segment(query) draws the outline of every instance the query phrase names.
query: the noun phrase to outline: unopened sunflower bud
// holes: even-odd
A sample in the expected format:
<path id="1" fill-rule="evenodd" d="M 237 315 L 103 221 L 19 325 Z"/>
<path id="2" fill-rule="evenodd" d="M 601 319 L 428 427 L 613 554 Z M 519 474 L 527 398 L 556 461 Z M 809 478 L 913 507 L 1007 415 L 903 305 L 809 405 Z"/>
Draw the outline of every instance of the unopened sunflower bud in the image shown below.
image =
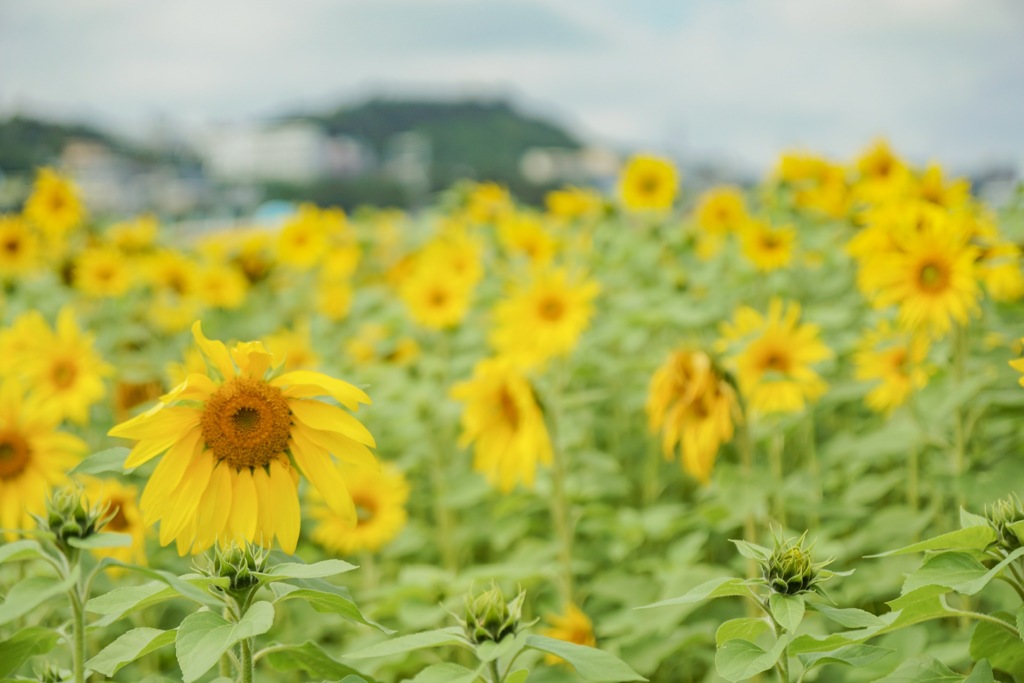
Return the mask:
<path id="1" fill-rule="evenodd" d="M 80 487 L 68 487 L 55 491 L 47 501 L 45 516 L 34 516 L 41 530 L 53 532 L 57 546 L 67 554 L 77 552 L 69 541 L 73 539 L 83 540 L 101 531 L 113 517 L 115 513 L 111 511 L 109 505 L 91 506 Z"/>
<path id="2" fill-rule="evenodd" d="M 985 515 L 991 527 L 996 531 L 998 544 L 1004 549 L 1011 552 L 1023 546 L 1021 540 L 1011 527 L 1015 523 L 1024 521 L 1024 506 L 1018 496 L 1011 494 L 1011 495 L 992 504 L 985 509 Z"/>
<path id="3" fill-rule="evenodd" d="M 206 569 L 199 568 L 201 572 L 208 576 L 227 578 L 229 581 L 228 592 L 248 591 L 259 584 L 258 574 L 267 572 L 268 566 L 268 554 L 265 548 L 247 541 L 240 544 L 233 544 L 223 547 L 219 545 L 215 547 Z"/>
<path id="4" fill-rule="evenodd" d="M 488 641 L 499 642 L 508 635 L 515 635 L 520 627 L 522 607 L 526 592 L 521 591 L 511 602 L 506 602 L 503 592 L 493 583 L 490 589 L 476 595 L 467 595 L 464 620 L 460 620 L 468 639 L 477 644 Z"/>
<path id="5" fill-rule="evenodd" d="M 811 554 L 811 547 L 804 547 L 806 533 L 798 539 L 785 541 L 775 538 L 775 546 L 770 557 L 762 563 L 763 576 L 772 592 L 788 595 L 795 595 L 813 590 L 815 586 L 827 577 L 822 575 L 821 570 L 831 562 L 831 560 L 820 563 L 814 563 Z"/>

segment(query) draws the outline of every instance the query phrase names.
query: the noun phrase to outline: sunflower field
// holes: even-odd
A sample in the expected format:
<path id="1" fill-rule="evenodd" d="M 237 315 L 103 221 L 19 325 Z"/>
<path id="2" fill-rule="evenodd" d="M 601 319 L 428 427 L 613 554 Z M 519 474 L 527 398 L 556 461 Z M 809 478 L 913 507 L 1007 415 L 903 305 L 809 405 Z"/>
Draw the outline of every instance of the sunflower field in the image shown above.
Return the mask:
<path id="1" fill-rule="evenodd" d="M 495 183 L 460 183 L 419 212 L 302 206 L 281 224 L 193 233 L 150 216 L 94 217 L 69 178 L 42 168 L 19 213 L 0 216 L 0 681 L 555 683 L 562 681 L 905 681 L 1024 682 L 1024 387 L 1023 192 L 995 212 L 939 167 L 915 168 L 879 141 L 850 163 L 802 153 L 785 154 L 759 185 L 694 193 L 669 161 L 649 154 L 629 160 L 613 192 L 571 187 L 548 194 L 544 209 L 523 206 Z"/>

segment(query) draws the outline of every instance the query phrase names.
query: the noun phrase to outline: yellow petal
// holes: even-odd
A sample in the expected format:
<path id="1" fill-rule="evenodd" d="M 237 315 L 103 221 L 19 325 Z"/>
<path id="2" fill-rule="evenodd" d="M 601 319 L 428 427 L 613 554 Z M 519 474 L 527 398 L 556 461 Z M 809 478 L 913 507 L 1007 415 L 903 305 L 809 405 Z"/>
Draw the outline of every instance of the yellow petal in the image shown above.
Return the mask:
<path id="1" fill-rule="evenodd" d="M 232 540 L 227 538 L 227 521 L 231 511 L 233 487 L 232 482 L 233 469 L 222 460 L 212 472 L 209 483 L 200 500 L 197 510 L 196 520 L 197 528 L 196 542 L 201 548 L 205 548 L 220 540 Z"/>
<path id="2" fill-rule="evenodd" d="M 257 530 L 254 538 L 260 544 L 268 547 L 272 545 L 276 529 L 276 519 L 272 507 L 273 496 L 269 476 L 265 468 L 260 467 L 253 470 L 253 481 L 256 493 L 258 513 Z"/>
<path id="3" fill-rule="evenodd" d="M 292 454 L 308 480 L 318 489 L 330 509 L 342 518 L 348 526 L 355 527 L 357 520 L 356 509 L 343 477 L 327 452 L 310 442 L 298 433 L 293 433 L 293 441 L 290 445 Z"/>
<path id="4" fill-rule="evenodd" d="M 354 417 L 341 408 L 317 401 L 311 401 L 299 399 L 289 399 L 288 404 L 295 417 L 307 426 L 316 429 L 338 432 L 351 439 L 372 447 L 376 446 L 374 439 L 365 426 Z"/>
<path id="5" fill-rule="evenodd" d="M 259 501 L 251 469 L 243 468 L 233 477 L 234 489 L 232 497 L 232 505 L 228 525 L 230 533 L 236 538 L 243 538 L 250 541 L 256 540 L 256 531 L 258 523 L 258 513 Z"/>
<path id="6" fill-rule="evenodd" d="M 201 452 L 200 436 L 202 430 L 194 429 L 174 444 L 161 460 L 150 477 L 140 501 L 140 508 L 143 512 L 146 525 L 151 525 L 161 518 L 167 506 L 172 503 L 178 504 L 172 494 L 181 482 L 183 477 L 194 457 Z"/>
<path id="7" fill-rule="evenodd" d="M 196 409 L 182 406 L 167 407 L 161 403 L 151 409 L 111 429 L 108 434 L 115 437 L 139 440 L 159 438 L 172 434 L 180 434 L 198 424 L 201 416 L 201 411 Z"/>
<path id="8" fill-rule="evenodd" d="M 285 466 L 275 459 L 270 462 L 270 487 L 272 495 L 273 507 L 276 517 L 275 524 L 277 533 L 277 537 L 283 551 L 289 554 L 294 553 L 297 543 L 301 522 L 297 492 L 297 488 Z"/>
<path id="9" fill-rule="evenodd" d="M 223 378 L 227 379 L 235 377 L 235 369 L 227 349 L 221 341 L 217 340 L 211 340 L 205 337 L 201 329 L 201 321 L 196 321 L 192 328 L 193 335 L 201 351 L 220 372 Z"/>
<path id="10" fill-rule="evenodd" d="M 179 537 L 189 522 L 194 522 L 201 497 L 209 483 L 216 461 L 211 452 L 203 452 L 193 458 L 173 495 L 174 503 L 161 521 L 160 536 L 160 545 L 167 545 L 172 539 Z"/>
<path id="11" fill-rule="evenodd" d="M 325 450 L 344 462 L 376 471 L 380 469 L 380 464 L 370 449 L 364 445 L 335 432 L 318 430 L 303 426 L 296 426 L 292 433 L 301 433 L 316 445 Z"/>
<path id="12" fill-rule="evenodd" d="M 308 398 L 320 396 L 330 396 L 349 409 L 355 411 L 360 403 L 365 404 L 373 403 L 368 395 L 360 389 L 349 383 L 318 372 L 308 371 L 303 370 L 286 373 L 269 382 L 274 386 L 284 388 L 284 396 L 296 398 Z"/>
<path id="13" fill-rule="evenodd" d="M 160 398 L 162 402 L 168 404 L 176 400 L 187 400 L 206 401 L 220 386 L 204 374 L 192 373 L 186 377 L 185 381 Z"/>

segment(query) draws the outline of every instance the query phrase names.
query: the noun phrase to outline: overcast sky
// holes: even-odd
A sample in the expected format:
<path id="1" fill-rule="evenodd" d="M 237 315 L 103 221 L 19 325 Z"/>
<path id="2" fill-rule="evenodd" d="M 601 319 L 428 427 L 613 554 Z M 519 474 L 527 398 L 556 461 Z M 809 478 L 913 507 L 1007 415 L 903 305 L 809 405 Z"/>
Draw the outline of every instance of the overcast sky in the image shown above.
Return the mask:
<path id="1" fill-rule="evenodd" d="M 458 95 L 509 95 L 527 111 L 555 117 L 586 139 L 628 148 L 647 148 L 693 158 L 723 157 L 739 164 L 762 168 L 782 149 L 799 145 L 846 157 L 876 137 L 886 135 L 900 151 L 919 161 L 934 159 L 968 170 L 994 161 L 1024 167 L 1024 2 L 1018 0 L 91 0 L 0 0 L 0 112 L 29 111 L 139 127 L 159 117 L 188 122 L 244 120 L 307 107 L 332 106 L 371 94 Z"/>

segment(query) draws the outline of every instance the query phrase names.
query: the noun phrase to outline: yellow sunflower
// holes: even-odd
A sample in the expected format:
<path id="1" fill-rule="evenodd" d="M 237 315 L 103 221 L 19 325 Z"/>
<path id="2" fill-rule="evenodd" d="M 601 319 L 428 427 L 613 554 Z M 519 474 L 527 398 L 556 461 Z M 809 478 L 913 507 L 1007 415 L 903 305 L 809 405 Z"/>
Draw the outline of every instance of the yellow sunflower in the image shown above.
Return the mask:
<path id="1" fill-rule="evenodd" d="M 543 416 L 530 383 L 516 368 L 504 359 L 489 359 L 477 363 L 472 379 L 456 384 L 451 391 L 451 397 L 466 404 L 461 420 L 460 447 L 472 444 L 474 451 L 473 468 L 484 475 L 491 484 L 506 492 L 511 490 L 520 482 L 529 487 L 533 486 L 538 464 L 549 465 L 552 458 L 552 447 Z"/>
<path id="2" fill-rule="evenodd" d="M 916 193 L 922 200 L 949 210 L 964 208 L 970 200 L 970 189 L 969 182 L 964 179 L 956 179 L 946 184 L 942 168 L 937 165 L 930 165 L 918 179 Z"/>
<path id="3" fill-rule="evenodd" d="M 150 283 L 159 291 L 166 291 L 180 297 L 190 296 L 195 293 L 197 286 L 197 265 L 181 252 L 165 249 L 152 254 L 149 258 L 143 274 Z"/>
<path id="4" fill-rule="evenodd" d="M 97 297 L 120 297 L 130 289 L 133 281 L 133 275 L 125 256 L 117 250 L 106 247 L 94 247 L 83 250 L 76 259 L 74 267 L 74 286 L 87 295 Z"/>
<path id="5" fill-rule="evenodd" d="M 600 217 L 603 210 L 604 202 L 600 194 L 591 189 L 578 188 L 570 186 L 548 192 L 545 196 L 545 206 L 548 212 L 552 217 L 566 221 L 571 221 Z"/>
<path id="6" fill-rule="evenodd" d="M 474 287 L 484 276 L 483 257 L 483 245 L 478 238 L 468 235 L 460 228 L 448 228 L 439 236 L 431 240 L 416 256 L 414 262 L 415 268 L 437 269 L 446 272 L 450 277 L 463 283 L 468 287 Z"/>
<path id="7" fill-rule="evenodd" d="M 79 424 L 86 424 L 88 417 L 89 409 L 106 394 L 104 378 L 112 374 L 113 367 L 101 359 L 94 346 L 95 336 L 79 328 L 70 307 L 60 310 L 54 331 L 47 330 L 43 336 L 33 340 L 31 350 L 22 362 L 21 375 L 25 382 L 34 388 L 41 398 L 50 402 L 53 410 L 63 417 Z"/>
<path id="8" fill-rule="evenodd" d="M 237 343 L 230 351 L 222 342 L 205 338 L 198 322 L 192 327 L 196 342 L 210 366 L 206 373 L 193 373 L 150 410 L 111 429 L 110 435 L 137 441 L 124 466 L 134 468 L 158 456 L 164 455 L 146 484 L 140 505 L 147 526 L 160 522 L 160 541 L 163 546 L 175 539 L 179 553 L 202 552 L 214 544 L 249 540 L 269 547 L 275 539 L 288 554 L 295 550 L 301 525 L 298 494 L 299 470 L 319 490 L 328 506 L 353 526 L 358 517 L 344 478 L 330 456 L 365 466 L 376 466 L 373 436 L 345 409 L 313 398 L 319 396 L 332 397 L 352 412 L 370 400 L 363 391 L 346 382 L 313 371 L 296 371 L 274 376 L 282 361 L 267 351 L 260 342 Z"/>
<path id="9" fill-rule="evenodd" d="M 350 282 L 340 280 L 320 281 L 317 287 L 316 307 L 318 312 L 329 320 L 336 322 L 343 320 L 348 316 L 352 305 L 353 291 Z"/>
<path id="10" fill-rule="evenodd" d="M 108 557 L 127 563 L 146 566 L 146 529 L 138 504 L 138 492 L 136 487 L 123 484 L 113 479 L 103 479 L 87 478 L 84 483 L 85 497 L 91 507 L 107 506 L 114 515 L 103 531 L 130 535 L 132 539 L 130 546 L 93 550 L 94 554 L 99 557 Z"/>
<path id="11" fill-rule="evenodd" d="M 498 230 L 499 241 L 503 249 L 511 256 L 521 255 L 526 257 L 532 264 L 543 265 L 550 263 L 556 252 L 558 243 L 545 229 L 538 218 L 532 216 L 520 214 L 510 214 L 499 221 Z"/>
<path id="12" fill-rule="evenodd" d="M 912 392 L 926 386 L 929 376 L 935 370 L 926 363 L 930 343 L 923 335 L 897 330 L 887 321 L 882 321 L 876 328 L 865 332 L 854 356 L 855 375 L 858 380 L 879 383 L 865 396 L 865 403 L 874 411 L 888 414 L 905 402 Z"/>
<path id="13" fill-rule="evenodd" d="M 431 329 L 445 329 L 459 326 L 469 310 L 472 293 L 472 285 L 460 279 L 452 277 L 448 272 L 439 269 L 427 267 L 418 267 L 413 274 L 404 280 L 399 293 L 411 318 L 418 324 Z"/>
<path id="14" fill-rule="evenodd" d="M 312 346 L 309 321 L 305 320 L 298 323 L 292 328 L 283 328 L 266 338 L 266 345 L 270 353 L 284 359 L 283 364 L 284 371 L 290 371 L 304 368 L 317 367 L 321 364 L 321 359 Z"/>
<path id="15" fill-rule="evenodd" d="M 1001 302 L 1011 302 L 1020 299 L 1024 294 L 1024 272 L 1022 268 L 1021 249 L 1011 242 L 1001 242 L 983 250 L 981 258 L 978 263 L 979 274 L 989 295 L 993 300 Z"/>
<path id="16" fill-rule="evenodd" d="M 23 371 L 25 362 L 30 360 L 35 354 L 40 340 L 52 337 L 53 333 L 40 311 L 32 310 L 18 316 L 8 328 L 0 329 L 0 375 L 5 377 L 12 376 Z"/>
<path id="17" fill-rule="evenodd" d="M 320 267 L 320 276 L 323 281 L 336 281 L 345 280 L 351 277 L 358 267 L 361 257 L 361 250 L 357 243 L 351 242 L 336 246 L 330 249 L 324 257 Z"/>
<path id="18" fill-rule="evenodd" d="M 467 201 L 466 212 L 471 221 L 480 224 L 490 224 L 496 222 L 499 217 L 514 209 L 513 201 L 507 189 L 496 183 L 488 182 L 477 184 L 471 189 Z"/>
<path id="19" fill-rule="evenodd" d="M 313 540 L 329 550 L 341 555 L 349 555 L 365 550 L 376 551 L 394 539 L 405 525 L 407 519 L 406 504 L 410 491 L 408 482 L 402 472 L 388 462 L 378 470 L 370 468 L 344 467 L 343 472 L 355 505 L 358 519 L 355 527 L 350 526 L 327 506 L 323 504 L 321 497 L 314 495 L 310 515 L 318 524 L 312 535 Z"/>
<path id="20" fill-rule="evenodd" d="M 887 182 L 906 173 L 906 165 L 893 151 L 886 140 L 878 140 L 857 159 L 856 165 L 861 181 L 874 182 Z"/>
<path id="21" fill-rule="evenodd" d="M 249 286 L 248 281 L 238 267 L 232 264 L 215 263 L 206 266 L 198 272 L 196 280 L 196 289 L 197 295 L 207 306 L 225 309 L 237 309 L 244 304 Z"/>
<path id="22" fill-rule="evenodd" d="M 650 210 L 665 210 L 670 209 L 678 191 L 679 177 L 674 165 L 666 159 L 648 155 L 636 155 L 629 160 L 620 178 L 619 185 L 619 193 L 626 208 L 637 211 Z"/>
<path id="23" fill-rule="evenodd" d="M 1016 370 L 1024 373 L 1024 358 L 1020 358 L 1012 361 L 1009 361 L 1009 365 Z M 1021 338 L 1017 343 L 1018 348 L 1024 347 L 1024 338 Z M 1024 375 L 1019 380 L 1019 384 L 1024 388 Z"/>
<path id="24" fill-rule="evenodd" d="M 979 252 L 977 248 L 967 242 L 968 234 L 949 220 L 918 231 L 908 232 L 899 237 L 895 250 L 866 260 L 861 266 L 869 273 L 878 290 L 873 295 L 873 303 L 879 307 L 899 305 L 899 319 L 904 326 L 911 329 L 927 331 L 939 337 L 950 329 L 952 321 L 963 324 L 977 307 L 980 294 L 975 265 Z"/>
<path id="25" fill-rule="evenodd" d="M 36 225 L 51 239 L 60 243 L 66 235 L 84 221 L 85 211 L 75 186 L 71 181 L 61 176 L 50 168 L 42 168 L 38 170 L 33 190 L 26 202 L 24 209 L 25 216 Z"/>
<path id="26" fill-rule="evenodd" d="M 36 528 L 30 514 L 43 514 L 47 496 L 52 488 L 66 481 L 68 472 L 84 454 L 86 446 L 79 438 L 58 430 L 62 415 L 35 394 L 24 395 L 20 381 L 8 379 L 0 384 L 0 528 L 7 530 L 4 537 L 11 541 L 15 536 L 10 530 Z"/>
<path id="27" fill-rule="evenodd" d="M 498 354 L 512 359 L 525 367 L 536 366 L 553 357 L 568 355 L 575 348 L 582 333 L 589 325 L 594 309 L 593 302 L 601 288 L 592 280 L 571 276 L 563 269 L 535 272 L 530 281 L 517 284 L 505 299 L 499 302 L 494 309 L 495 328 L 491 335 L 491 342 Z"/>
<path id="28" fill-rule="evenodd" d="M 0 216 L 0 277 L 7 278 L 16 278 L 24 276 L 38 268 L 40 259 L 39 239 L 26 222 L 17 216 Z"/>
<path id="29" fill-rule="evenodd" d="M 746 207 L 742 192 L 736 187 L 725 186 L 716 188 L 707 192 L 699 199 L 696 211 L 697 224 L 702 231 L 712 235 L 722 236 L 729 233 L 736 232 L 744 225 L 748 218 Z"/>
<path id="30" fill-rule="evenodd" d="M 109 243 L 120 251 L 127 253 L 134 253 L 143 252 L 151 248 L 154 244 L 158 235 L 159 227 L 157 219 L 151 215 L 145 215 L 132 220 L 115 224 L 107 230 L 106 237 Z"/>
<path id="31" fill-rule="evenodd" d="M 796 238 L 796 230 L 792 227 L 773 227 L 764 222 L 758 221 L 749 221 L 742 230 L 742 237 L 743 253 L 754 265 L 760 272 L 769 272 L 789 266 L 792 260 Z"/>
<path id="32" fill-rule="evenodd" d="M 750 307 L 742 306 L 734 314 L 733 321 L 722 323 L 721 330 L 723 337 L 718 344 L 720 350 L 733 352 L 728 360 L 738 379 L 740 388 L 750 409 L 762 413 L 797 412 L 803 410 L 807 402 L 816 400 L 826 391 L 827 386 L 811 365 L 831 357 L 833 352 L 818 338 L 819 330 L 816 325 L 800 322 L 800 305 L 796 302 L 790 302 L 787 307 L 779 298 L 772 298 L 767 317 Z"/>
<path id="33" fill-rule="evenodd" d="M 687 472 L 705 484 L 709 482 L 716 457 L 721 445 L 733 439 L 734 421 L 739 415 L 738 402 L 732 387 L 715 367 L 707 353 L 684 348 L 673 352 L 652 378 L 646 406 L 651 432 L 662 432 L 662 449 L 666 458 L 672 458 L 678 445 L 682 452 L 682 465 Z"/>
<path id="34" fill-rule="evenodd" d="M 579 645 L 590 647 L 596 647 L 596 639 L 591 619 L 580 609 L 572 604 L 567 604 L 562 614 L 552 614 L 545 616 L 549 627 L 541 629 L 541 634 L 548 637 Z M 544 661 L 551 666 L 564 661 L 559 657 L 547 654 Z"/>
<path id="35" fill-rule="evenodd" d="M 344 230 L 346 223 L 345 213 L 339 208 L 322 209 L 312 204 L 302 204 L 295 216 L 282 227 L 278 240 L 278 257 L 281 263 L 303 270 L 309 269 L 321 261 L 327 251 L 331 237 Z"/>

